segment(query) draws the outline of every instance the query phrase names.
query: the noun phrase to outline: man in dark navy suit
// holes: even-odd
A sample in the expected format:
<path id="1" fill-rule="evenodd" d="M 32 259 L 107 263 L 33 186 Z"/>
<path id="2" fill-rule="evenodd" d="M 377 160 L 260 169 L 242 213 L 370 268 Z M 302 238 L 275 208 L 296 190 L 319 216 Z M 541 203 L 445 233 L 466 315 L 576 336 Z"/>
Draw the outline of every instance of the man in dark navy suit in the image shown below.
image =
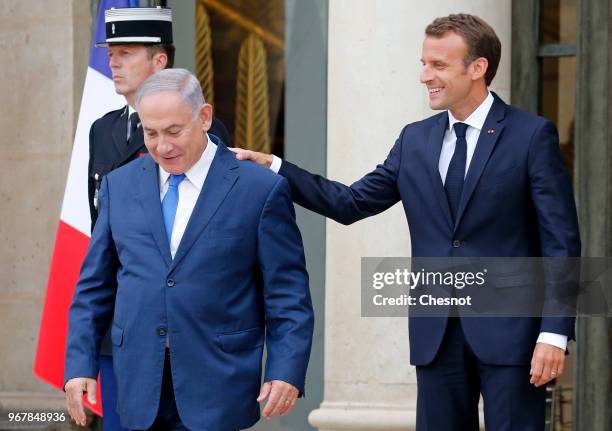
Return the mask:
<path id="1" fill-rule="evenodd" d="M 108 47 L 109 63 L 116 92 L 125 97 L 127 104 L 121 108 L 108 113 L 94 122 L 90 128 L 89 141 L 88 195 L 92 227 L 92 232 L 98 215 L 98 192 L 104 176 L 113 170 L 122 166 L 147 153 L 139 118 L 134 106 L 136 92 L 141 84 L 155 72 L 173 66 L 175 50 L 172 34 L 172 12 L 170 8 L 113 8 L 105 11 L 106 40 L 97 42 L 97 47 Z M 102 397 L 104 416 L 104 426 L 106 430 L 120 430 L 119 421 L 115 413 L 116 395 L 116 388 L 111 355 L 110 332 L 104 339 L 101 351 L 102 356 L 100 369 Z M 210 134 L 219 137 L 224 143 L 229 144 L 229 134 L 222 122 L 215 118 L 209 131 Z"/>
<path id="2" fill-rule="evenodd" d="M 446 111 L 421 121 L 405 126 L 384 163 L 350 186 L 326 179 L 272 156 L 237 149 L 237 159 L 250 159 L 270 167 L 289 180 L 294 202 L 346 225 L 384 211 L 401 200 L 411 231 L 412 257 L 578 257 L 581 249 L 575 204 L 570 179 L 560 153 L 556 128 L 550 121 L 508 105 L 488 89 L 496 73 L 501 54 L 501 44 L 493 29 L 480 18 L 465 13 L 436 19 L 426 28 L 422 54 L 421 82 L 426 85 L 431 109 Z M 537 317 L 409 317 L 411 364 L 416 365 L 418 386 L 417 431 L 478 430 L 478 397 L 483 396 L 486 430 L 544 430 L 545 384 L 563 373 L 567 341 L 574 337 L 574 317 Z"/>

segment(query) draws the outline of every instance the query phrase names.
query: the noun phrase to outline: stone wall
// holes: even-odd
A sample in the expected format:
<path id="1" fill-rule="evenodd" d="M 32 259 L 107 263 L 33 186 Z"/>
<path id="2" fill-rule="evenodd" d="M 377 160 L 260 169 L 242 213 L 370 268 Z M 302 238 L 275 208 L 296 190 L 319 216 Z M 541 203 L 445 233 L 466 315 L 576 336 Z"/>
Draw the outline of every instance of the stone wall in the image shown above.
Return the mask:
<path id="1" fill-rule="evenodd" d="M 63 394 L 36 379 L 32 372 L 42 306 L 44 298 L 50 260 L 61 207 L 83 84 L 88 61 L 91 34 L 91 17 L 90 2 L 82 0 L 0 0 L 0 51 L 4 54 L 0 66 L 0 170 L 2 177 L 0 184 L 0 236 L 2 243 L 0 254 L 0 274 L 4 282 L 0 286 L 0 407 L 7 409 L 43 409 L 63 405 Z"/>

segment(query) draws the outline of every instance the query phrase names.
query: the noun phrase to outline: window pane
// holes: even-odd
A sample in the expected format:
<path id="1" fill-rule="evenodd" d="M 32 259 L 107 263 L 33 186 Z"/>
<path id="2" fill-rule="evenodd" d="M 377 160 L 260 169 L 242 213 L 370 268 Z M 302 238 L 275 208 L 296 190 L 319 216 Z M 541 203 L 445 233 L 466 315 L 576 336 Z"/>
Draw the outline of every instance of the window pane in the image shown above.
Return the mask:
<path id="1" fill-rule="evenodd" d="M 573 170 L 574 146 L 575 96 L 576 74 L 576 57 L 563 57 L 555 58 L 551 57 L 542 59 L 542 81 L 540 106 L 542 115 L 554 122 L 558 128 L 561 149 L 571 174 Z"/>
<path id="2" fill-rule="evenodd" d="M 284 125 L 284 34 L 285 30 L 284 7 L 284 0 L 199 0 L 199 5 L 204 7 L 210 23 L 212 68 L 215 112 L 225 123 L 232 138 L 232 145 L 283 155 Z M 196 18 L 196 27 L 202 28 L 205 19 L 199 14 Z M 262 144 L 264 134 L 268 142 L 267 147 L 257 146 Z M 199 54 L 196 41 L 196 59 L 205 57 Z"/>
<path id="3" fill-rule="evenodd" d="M 576 43 L 576 0 L 541 0 L 540 41 L 540 45 L 554 43 Z"/>

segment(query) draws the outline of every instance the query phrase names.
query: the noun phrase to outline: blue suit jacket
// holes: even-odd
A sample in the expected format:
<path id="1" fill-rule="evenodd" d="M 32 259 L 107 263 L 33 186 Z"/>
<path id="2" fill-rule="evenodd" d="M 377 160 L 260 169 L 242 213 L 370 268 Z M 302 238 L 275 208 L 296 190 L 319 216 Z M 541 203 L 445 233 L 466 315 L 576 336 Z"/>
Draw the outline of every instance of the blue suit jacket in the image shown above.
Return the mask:
<path id="1" fill-rule="evenodd" d="M 301 238 L 295 221 L 289 186 L 284 178 L 250 162 L 240 162 L 219 142 L 217 152 L 174 259 L 171 255 L 162 217 L 157 166 L 148 155 L 108 174 L 103 181 L 99 197 L 99 215 L 69 313 L 69 328 L 66 352 L 65 379 L 97 376 L 100 341 L 111 321 L 114 366 L 118 384 L 118 411 L 123 427 L 142 429 L 149 427 L 154 420 L 159 402 L 167 333 L 170 338 L 172 374 L 177 406 L 183 423 L 193 430 L 231 430 L 247 428 L 259 419 L 258 395 L 260 386 L 264 340 L 267 348 L 265 380 L 283 380 L 303 391 L 313 328 L 313 315 Z"/>
<path id="2" fill-rule="evenodd" d="M 289 180 L 294 200 L 301 205 L 344 224 L 348 224 L 382 212 L 401 200 L 411 232 L 412 257 L 516 257 L 538 256 L 571 257 L 580 256 L 580 243 L 576 211 L 570 179 L 560 153 L 556 128 L 547 120 L 507 105 L 495 95 L 495 100 L 484 124 L 466 177 L 457 217 L 454 224 L 438 168 L 439 158 L 445 131 L 448 127 L 448 114 L 444 112 L 421 121 L 405 126 L 384 163 L 349 187 L 309 173 L 284 160 L 279 173 Z M 520 365 L 529 364 L 538 335 L 542 331 L 574 336 L 574 318 L 462 318 L 462 326 L 469 344 L 480 359 L 488 363 L 503 365 Z M 411 317 L 409 324 L 411 364 L 426 365 L 432 361 L 443 339 L 447 318 Z"/>

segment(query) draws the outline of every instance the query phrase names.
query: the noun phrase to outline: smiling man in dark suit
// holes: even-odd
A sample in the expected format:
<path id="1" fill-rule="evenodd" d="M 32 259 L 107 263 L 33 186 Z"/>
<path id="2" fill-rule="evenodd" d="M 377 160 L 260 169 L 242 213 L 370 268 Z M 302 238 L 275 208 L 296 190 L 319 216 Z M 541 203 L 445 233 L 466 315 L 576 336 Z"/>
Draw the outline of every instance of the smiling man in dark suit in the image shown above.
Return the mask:
<path id="1" fill-rule="evenodd" d="M 94 399 L 100 342 L 110 322 L 114 365 L 118 387 L 118 412 L 123 426 L 132 429 L 215 430 L 234 431 L 252 426 L 260 417 L 258 401 L 268 400 L 262 414 L 267 418 L 288 413 L 295 405 L 298 395 L 303 392 L 313 330 L 313 315 L 301 237 L 296 224 L 288 183 L 284 178 L 252 163 L 238 161 L 219 139 L 206 133 L 212 123 L 212 107 L 204 102 L 198 80 L 185 69 L 166 69 L 151 76 L 141 86 L 136 97 L 149 154 L 105 176 L 99 194 L 99 215 L 70 308 L 65 367 L 65 387 L 69 413 L 80 425 L 86 423 L 81 399 L 84 392 Z M 267 354 L 263 386 L 260 379 L 264 342 Z"/>
<path id="2" fill-rule="evenodd" d="M 350 186 L 328 180 L 275 157 L 238 149 L 237 159 L 250 159 L 270 167 L 289 180 L 295 202 L 344 224 L 349 224 L 384 211 L 401 200 L 410 227 L 413 257 L 575 257 L 580 255 L 580 242 L 576 211 L 570 179 L 560 153 L 556 128 L 550 121 L 508 105 L 488 89 L 496 73 L 501 54 L 501 44 L 493 29 L 480 18 L 465 13 L 435 19 L 426 29 L 423 43 L 421 81 L 428 90 L 430 108 L 445 111 L 424 120 L 405 126 L 384 163 Z M 567 340 L 574 337 L 574 319 L 570 317 L 409 317 L 411 363 L 416 366 L 418 387 L 417 431 L 478 431 L 478 400 L 483 395 L 486 430 L 505 430 L 540 431 L 544 428 L 545 384 L 563 372 Z"/>

